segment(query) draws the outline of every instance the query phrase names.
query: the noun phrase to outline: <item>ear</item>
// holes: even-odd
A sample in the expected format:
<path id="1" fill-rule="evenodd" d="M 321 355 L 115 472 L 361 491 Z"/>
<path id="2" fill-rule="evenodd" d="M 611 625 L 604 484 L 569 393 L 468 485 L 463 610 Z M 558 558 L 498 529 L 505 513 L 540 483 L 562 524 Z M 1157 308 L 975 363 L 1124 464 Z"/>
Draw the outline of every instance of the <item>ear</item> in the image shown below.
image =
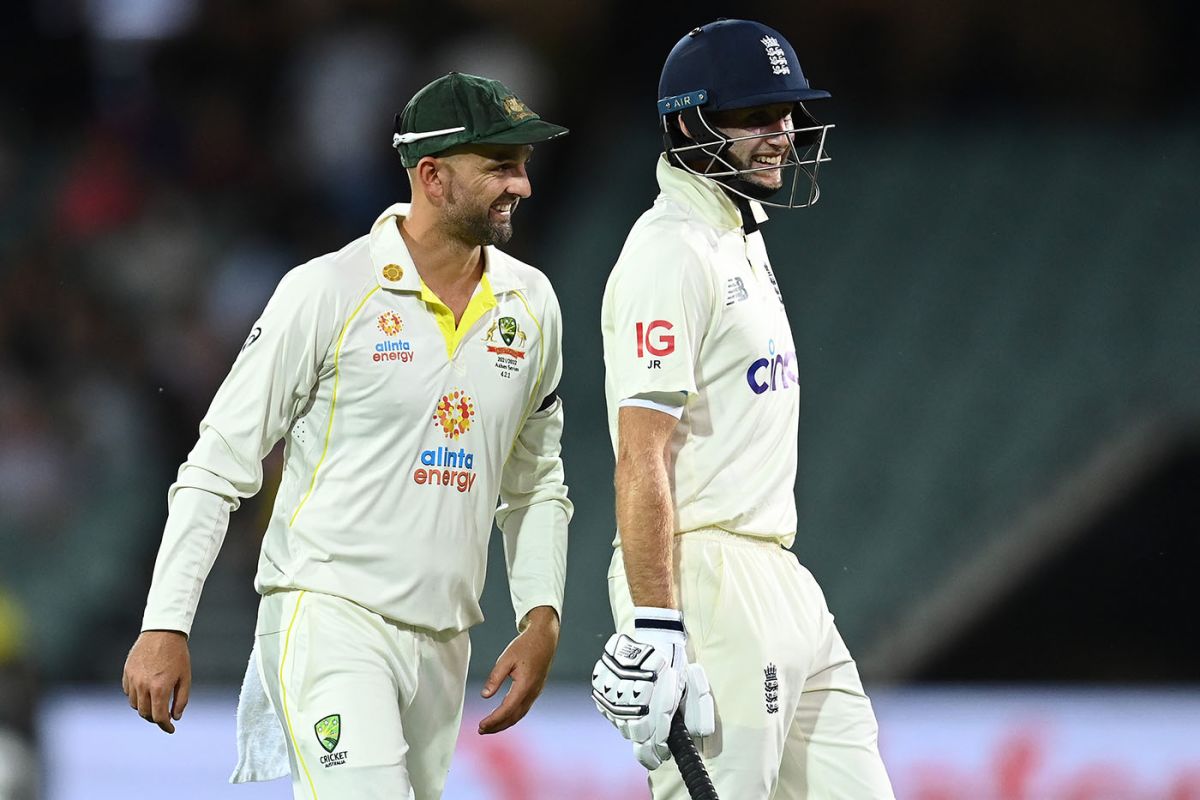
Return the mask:
<path id="1" fill-rule="evenodd" d="M 690 139 L 696 139 L 689 130 L 682 113 L 677 116 L 677 121 L 680 129 L 684 136 Z"/>
<path id="2" fill-rule="evenodd" d="M 446 164 L 431 156 L 427 156 L 420 159 L 416 165 L 410 171 L 410 176 L 414 189 L 419 189 L 431 202 L 438 203 L 445 197 L 444 173 L 447 168 Z"/>

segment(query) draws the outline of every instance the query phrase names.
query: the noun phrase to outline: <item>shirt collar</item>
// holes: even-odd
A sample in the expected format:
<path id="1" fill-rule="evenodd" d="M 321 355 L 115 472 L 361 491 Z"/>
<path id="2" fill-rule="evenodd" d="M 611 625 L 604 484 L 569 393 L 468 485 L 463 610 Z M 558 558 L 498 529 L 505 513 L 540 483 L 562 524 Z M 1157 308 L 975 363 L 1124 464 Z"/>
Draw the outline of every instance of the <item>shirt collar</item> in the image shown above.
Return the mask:
<path id="1" fill-rule="evenodd" d="M 671 165 L 664 154 L 659 157 L 656 174 L 661 191 L 667 197 L 696 212 L 708 222 L 718 228 L 730 230 L 742 227 L 742 215 L 737 205 L 716 181 L 692 173 L 684 169 Z M 749 204 L 755 223 L 761 223 L 767 220 L 767 214 L 759 202 L 750 199 Z"/>
<path id="2" fill-rule="evenodd" d="M 422 289 L 422 282 L 398 227 L 399 222 L 410 213 L 411 203 L 397 203 L 385 210 L 373 224 L 370 235 L 370 253 L 376 280 L 382 288 L 394 291 L 408 291 L 420 293 Z M 493 292 L 498 293 L 522 289 L 523 285 L 509 263 L 511 257 L 491 246 L 485 246 L 484 251 L 484 271 Z"/>

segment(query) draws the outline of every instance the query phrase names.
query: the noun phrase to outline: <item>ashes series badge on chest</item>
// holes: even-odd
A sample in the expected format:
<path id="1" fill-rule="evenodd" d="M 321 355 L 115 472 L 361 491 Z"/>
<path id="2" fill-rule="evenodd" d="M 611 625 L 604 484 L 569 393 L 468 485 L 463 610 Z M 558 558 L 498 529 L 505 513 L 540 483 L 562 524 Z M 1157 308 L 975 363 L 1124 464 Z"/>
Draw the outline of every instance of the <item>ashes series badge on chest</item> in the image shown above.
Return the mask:
<path id="1" fill-rule="evenodd" d="M 482 340 L 487 346 L 487 353 L 496 355 L 495 366 L 502 377 L 510 379 L 520 371 L 521 364 L 526 354 L 525 348 L 527 341 L 527 335 L 520 327 L 514 316 L 502 316 L 493 322 L 488 328 Z"/>

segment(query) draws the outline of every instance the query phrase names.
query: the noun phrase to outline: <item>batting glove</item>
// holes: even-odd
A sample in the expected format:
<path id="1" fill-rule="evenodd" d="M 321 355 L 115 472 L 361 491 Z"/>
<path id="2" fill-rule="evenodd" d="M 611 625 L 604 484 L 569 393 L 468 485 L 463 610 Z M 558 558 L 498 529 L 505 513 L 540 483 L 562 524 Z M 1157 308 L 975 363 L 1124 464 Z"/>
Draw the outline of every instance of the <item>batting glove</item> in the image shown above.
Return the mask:
<path id="1" fill-rule="evenodd" d="M 598 709 L 632 744 L 637 761 L 652 771 L 671 757 L 667 742 L 671 721 L 685 693 L 684 714 L 689 733 L 695 736 L 711 735 L 715 728 L 715 716 L 709 683 L 700 664 L 688 665 L 685 652 L 686 637 L 681 614 L 673 609 L 638 607 L 635 611 L 635 639 L 623 634 L 610 637 L 592 675 L 593 698 Z"/>

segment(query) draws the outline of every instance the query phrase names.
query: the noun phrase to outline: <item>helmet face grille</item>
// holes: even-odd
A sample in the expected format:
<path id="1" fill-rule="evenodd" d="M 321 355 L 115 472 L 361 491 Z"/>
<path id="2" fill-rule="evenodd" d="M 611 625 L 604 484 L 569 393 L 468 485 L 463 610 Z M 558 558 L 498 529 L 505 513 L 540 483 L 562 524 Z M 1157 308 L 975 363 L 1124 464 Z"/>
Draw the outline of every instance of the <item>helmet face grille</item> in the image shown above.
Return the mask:
<path id="1" fill-rule="evenodd" d="M 825 149 L 827 134 L 835 125 L 817 123 L 804 110 L 804 118 L 812 124 L 803 128 L 730 137 L 710 123 L 701 108 L 686 111 L 689 130 L 696 128 L 694 121 L 699 121 L 700 129 L 689 139 L 673 128 L 679 123 L 671 117 L 663 117 L 666 154 L 672 163 L 696 175 L 718 181 L 729 191 L 768 206 L 783 208 L 801 208 L 814 205 L 821 196 L 817 177 L 820 165 L 831 160 Z M 779 166 L 737 165 L 730 155 L 730 149 L 735 143 L 781 137 L 786 136 L 786 150 Z M 767 190 L 747 178 L 754 173 L 781 170 L 785 177 L 779 190 Z"/>

